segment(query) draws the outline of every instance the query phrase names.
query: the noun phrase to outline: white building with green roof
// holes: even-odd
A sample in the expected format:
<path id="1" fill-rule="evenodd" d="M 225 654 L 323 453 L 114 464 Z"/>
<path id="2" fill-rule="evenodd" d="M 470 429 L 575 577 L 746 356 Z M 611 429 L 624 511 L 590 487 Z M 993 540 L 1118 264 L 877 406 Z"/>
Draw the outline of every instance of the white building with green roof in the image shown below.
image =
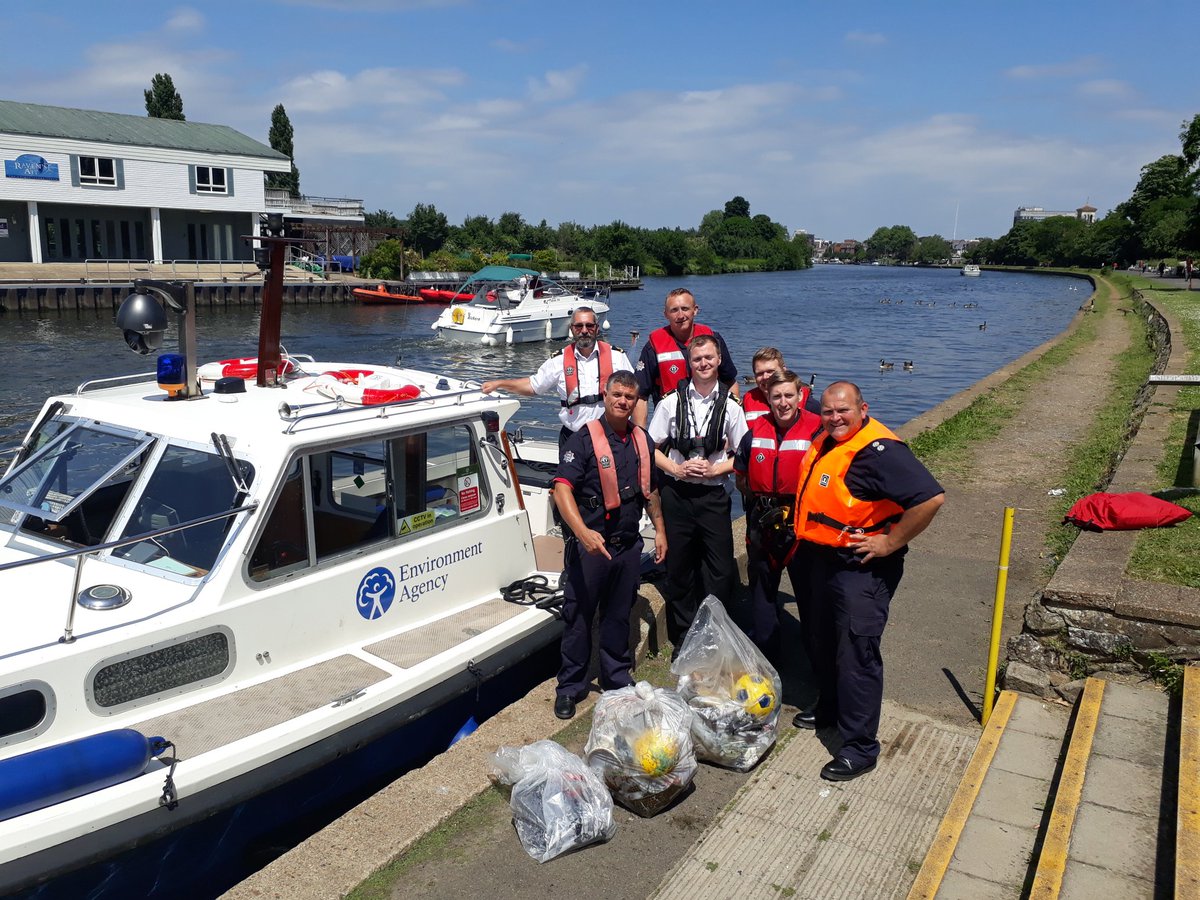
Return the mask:
<path id="1" fill-rule="evenodd" d="M 227 126 L 31 104 L 0 100 L 0 262 L 82 262 L 89 259 L 179 260 L 250 260 L 253 250 L 240 238 L 257 232 L 258 215 L 268 209 L 264 189 L 264 173 L 290 171 L 289 157 Z"/>

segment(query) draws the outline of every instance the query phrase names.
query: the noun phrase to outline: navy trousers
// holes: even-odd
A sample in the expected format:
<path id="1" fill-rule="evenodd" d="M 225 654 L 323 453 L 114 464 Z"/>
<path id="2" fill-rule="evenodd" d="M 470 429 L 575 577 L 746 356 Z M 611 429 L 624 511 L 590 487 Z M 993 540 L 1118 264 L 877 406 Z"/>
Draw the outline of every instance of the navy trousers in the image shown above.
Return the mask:
<path id="1" fill-rule="evenodd" d="M 564 626 L 561 639 L 561 665 L 558 677 L 557 695 L 575 698 L 586 692 L 592 649 L 592 624 L 598 610 L 600 614 L 599 634 L 601 687 L 607 690 L 632 684 L 632 652 L 630 648 L 630 618 L 640 579 L 640 562 L 642 542 L 639 535 L 620 548 L 607 547 L 613 559 L 586 553 L 575 540 L 568 541 L 566 567 L 567 579 L 562 610 Z"/>
<path id="2" fill-rule="evenodd" d="M 736 575 L 733 547 L 730 498 L 723 487 L 694 484 L 664 476 L 660 485 L 660 495 L 667 539 L 666 576 L 661 588 L 667 607 L 668 636 L 676 654 L 694 619 L 700 603 L 707 594 L 714 594 L 722 603 L 729 604 Z"/>
<path id="3" fill-rule="evenodd" d="M 781 650 L 781 637 L 778 592 L 784 569 L 771 564 L 766 554 L 751 537 L 747 545 L 747 570 L 749 586 L 749 607 L 744 617 L 747 635 L 770 661 L 777 661 Z M 804 649 L 811 659 L 812 647 L 809 633 L 811 618 L 808 608 L 807 564 L 798 552 L 786 567 L 796 599 Z"/>
<path id="4" fill-rule="evenodd" d="M 846 561 L 836 550 L 807 544 L 803 557 L 807 562 L 807 579 L 812 598 L 813 665 L 820 693 L 816 714 L 819 721 L 836 721 L 843 745 L 837 754 L 855 765 L 875 761 L 881 749 L 877 737 L 883 693 L 883 664 L 880 646 L 892 597 L 903 575 L 903 556 L 889 556 L 865 565 Z"/>

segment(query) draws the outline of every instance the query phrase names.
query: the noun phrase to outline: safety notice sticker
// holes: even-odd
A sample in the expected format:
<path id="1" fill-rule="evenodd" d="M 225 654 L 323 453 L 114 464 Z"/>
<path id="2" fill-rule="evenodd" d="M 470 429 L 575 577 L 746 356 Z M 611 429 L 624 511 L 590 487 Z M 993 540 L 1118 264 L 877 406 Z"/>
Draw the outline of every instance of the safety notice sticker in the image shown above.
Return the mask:
<path id="1" fill-rule="evenodd" d="M 457 485 L 459 504 L 459 514 L 464 515 L 480 509 L 480 497 L 477 474 L 470 474 L 458 478 Z"/>

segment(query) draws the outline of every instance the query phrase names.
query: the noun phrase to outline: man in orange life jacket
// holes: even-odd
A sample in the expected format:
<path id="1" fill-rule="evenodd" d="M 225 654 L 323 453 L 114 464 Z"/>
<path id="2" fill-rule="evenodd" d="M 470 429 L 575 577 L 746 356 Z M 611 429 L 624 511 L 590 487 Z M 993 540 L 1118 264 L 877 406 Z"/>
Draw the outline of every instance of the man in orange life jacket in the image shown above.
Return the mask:
<path id="1" fill-rule="evenodd" d="M 715 335 L 697 335 L 690 341 L 688 352 L 691 375 L 657 404 L 648 432 L 656 447 L 655 461 L 665 475 L 660 488 L 670 550 L 662 590 L 667 608 L 668 637 L 676 655 L 704 597 L 711 593 L 724 603 L 729 603 L 737 577 L 733 548 L 729 475 L 733 468 L 732 455 L 747 430 L 740 405 L 717 380 L 721 359 Z"/>
<path id="2" fill-rule="evenodd" d="M 794 558 L 788 561 L 794 544 L 793 509 L 801 463 L 821 422 L 820 417 L 803 408 L 804 387 L 796 374 L 788 370 L 773 374 L 767 387 L 771 412 L 752 420 L 733 460 L 738 486 L 746 500 L 746 535 L 750 604 L 746 633 L 770 660 L 779 660 L 780 625 L 776 598 L 785 565 L 796 593 L 804 646 L 811 660 L 812 652 L 810 632 L 811 616 L 806 607 L 807 592 L 796 587 L 805 585 L 801 563 Z"/>
<path id="3" fill-rule="evenodd" d="M 573 434 L 564 445 L 554 487 L 554 501 L 573 538 L 567 542 L 562 640 L 555 713 L 562 720 L 573 717 L 577 701 L 586 693 L 592 643 L 590 626 L 598 608 L 602 611 L 599 628 L 601 688 L 610 690 L 632 684 L 632 656 L 629 645 L 630 616 L 640 577 L 642 539 L 638 528 L 644 507 L 656 528 L 655 561 L 661 564 L 667 553 L 667 538 L 660 505 L 652 446 L 644 430 L 630 421 L 638 400 L 637 382 L 630 371 L 614 373 L 605 387 L 603 416 Z"/>
<path id="4" fill-rule="evenodd" d="M 755 386 L 742 396 L 743 411 L 749 427 L 757 418 L 769 414 L 771 410 L 767 395 L 767 390 L 773 376 L 786 370 L 782 352 L 774 347 L 762 347 L 752 356 L 752 369 Z M 800 407 L 819 417 L 820 413 L 819 400 L 813 399 L 810 387 L 801 383 Z"/>
<path id="5" fill-rule="evenodd" d="M 636 368 L 640 394 L 644 402 L 653 399 L 655 404 L 675 389 L 679 383 L 690 375 L 687 347 L 693 337 L 699 335 L 712 335 L 716 339 L 721 361 L 718 377 L 721 384 L 726 386 L 734 399 L 738 399 L 737 370 L 723 338 L 707 326 L 694 322 L 698 308 L 693 295 L 686 289 L 678 288 L 669 291 L 663 311 L 669 325 L 652 331 L 642 350 Z M 648 403 L 642 402 L 635 414 L 635 421 L 644 427 L 648 414 Z"/>
<path id="6" fill-rule="evenodd" d="M 589 307 L 578 307 L 573 314 L 570 328 L 574 340 L 544 362 L 535 374 L 530 377 L 485 381 L 480 388 L 484 394 L 502 390 L 527 396 L 551 394 L 557 392 L 560 399 L 560 451 L 571 434 L 604 415 L 603 394 L 604 382 L 613 372 L 633 370 L 625 352 L 597 339 L 599 327 L 595 312 Z"/>
<path id="7" fill-rule="evenodd" d="M 848 781 L 874 769 L 880 748 L 877 737 L 883 690 L 883 670 L 880 645 L 891 599 L 901 579 L 907 544 L 928 526 L 944 502 L 944 490 L 897 436 L 872 418 L 856 384 L 835 381 L 822 395 L 822 426 L 802 464 L 798 479 L 795 527 L 810 592 L 817 657 L 813 662 L 821 698 L 806 722 L 804 712 L 796 717 L 796 725 L 810 728 L 836 724 L 844 743 L 820 774 L 827 780 Z"/>

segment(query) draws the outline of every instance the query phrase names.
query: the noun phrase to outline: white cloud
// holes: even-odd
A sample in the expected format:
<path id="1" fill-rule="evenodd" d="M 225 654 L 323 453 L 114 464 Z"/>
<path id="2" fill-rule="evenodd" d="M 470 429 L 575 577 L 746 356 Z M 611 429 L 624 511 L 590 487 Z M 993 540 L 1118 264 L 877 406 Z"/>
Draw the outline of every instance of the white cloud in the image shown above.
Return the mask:
<path id="1" fill-rule="evenodd" d="M 1076 59 L 1055 63 L 1018 65 L 1005 70 L 1004 74 L 1010 78 L 1020 80 L 1060 79 L 1064 78 L 1081 77 L 1092 74 L 1100 68 L 1101 62 L 1097 56 L 1085 56 Z"/>
<path id="2" fill-rule="evenodd" d="M 1080 94 L 1089 97 L 1107 100 L 1130 100 L 1136 96 L 1136 91 L 1126 82 L 1115 79 L 1097 79 L 1081 83 L 1077 89 Z"/>
<path id="3" fill-rule="evenodd" d="M 294 77 L 282 86 L 283 101 L 288 110 L 318 112 L 342 109 L 377 107 L 419 107 L 425 104 L 445 102 L 445 90 L 465 83 L 465 75 L 457 69 L 434 69 L 408 70 L 392 68 L 372 68 L 349 74 L 334 70 L 321 70 Z"/>
<path id="4" fill-rule="evenodd" d="M 539 102 L 561 101 L 574 96 L 587 71 L 587 64 L 581 64 L 570 69 L 548 71 L 540 78 L 529 78 L 527 82 L 529 95 L 532 100 Z"/>
<path id="5" fill-rule="evenodd" d="M 848 43 L 869 46 L 879 46 L 887 43 L 887 37 L 881 33 L 875 32 L 865 32 L 856 30 L 848 32 L 843 39 Z"/>
<path id="6" fill-rule="evenodd" d="M 526 53 L 533 49 L 534 41 L 520 42 L 504 37 L 494 39 L 490 42 L 490 46 L 503 52 L 517 54 L 521 54 Z"/>
<path id="7" fill-rule="evenodd" d="M 183 31 L 190 32 L 202 29 L 206 25 L 204 16 L 198 11 L 189 7 L 179 7 L 172 13 L 170 18 L 164 23 L 164 30 L 169 31 Z"/>

